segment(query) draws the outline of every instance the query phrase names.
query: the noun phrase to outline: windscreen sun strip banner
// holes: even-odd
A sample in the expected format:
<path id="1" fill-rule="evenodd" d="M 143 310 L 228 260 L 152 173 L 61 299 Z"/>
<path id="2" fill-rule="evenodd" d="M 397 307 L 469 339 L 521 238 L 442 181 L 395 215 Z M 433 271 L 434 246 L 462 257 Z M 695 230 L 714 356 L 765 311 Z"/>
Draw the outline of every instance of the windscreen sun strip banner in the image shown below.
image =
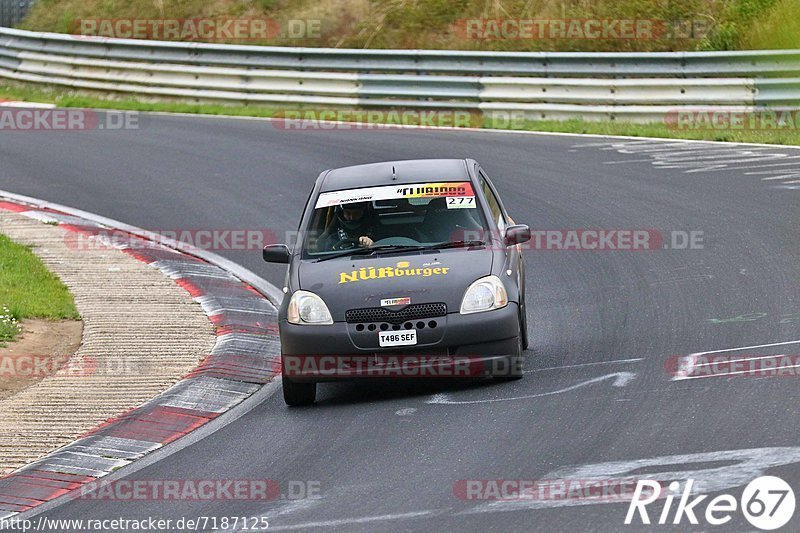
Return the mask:
<path id="1" fill-rule="evenodd" d="M 475 197 L 471 182 L 466 182 L 439 182 L 383 186 L 327 192 L 320 194 L 316 203 L 316 209 L 358 202 L 397 199 L 448 197 Z"/>

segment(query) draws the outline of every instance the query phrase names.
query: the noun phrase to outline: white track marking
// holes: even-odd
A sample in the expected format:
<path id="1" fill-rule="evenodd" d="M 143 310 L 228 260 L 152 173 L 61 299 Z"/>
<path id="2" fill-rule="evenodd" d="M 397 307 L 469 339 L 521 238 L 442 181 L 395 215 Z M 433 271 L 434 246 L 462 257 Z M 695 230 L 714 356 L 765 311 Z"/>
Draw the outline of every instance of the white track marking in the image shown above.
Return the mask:
<path id="1" fill-rule="evenodd" d="M 570 482 L 576 480 L 624 481 L 639 478 L 641 469 L 649 469 L 648 478 L 661 481 L 694 479 L 693 494 L 705 494 L 726 490 L 745 485 L 771 468 L 800 462 L 800 447 L 774 447 L 697 453 L 561 467 L 540 477 L 553 483 L 559 480 Z M 455 514 L 460 515 L 577 506 L 621 503 L 619 498 L 602 499 L 586 498 L 534 498 L 529 499 L 497 500 L 484 501 L 472 508 Z"/>
<path id="2" fill-rule="evenodd" d="M 733 371 L 722 373 L 695 375 L 696 376 L 682 374 L 673 378 L 672 381 L 679 381 L 697 379 L 712 377 L 720 377 L 740 375 L 746 373 L 751 372 L 751 370 L 743 370 L 739 371 Z M 754 361 L 766 359 L 774 359 L 786 357 L 786 354 L 780 354 L 778 355 L 771 355 L 737 359 L 727 361 L 727 363 L 736 363 Z M 706 363 L 689 365 L 692 371 L 698 368 L 712 366 L 717 363 L 711 362 Z M 800 368 L 800 364 L 796 365 L 790 365 L 770 368 L 771 371 L 776 371 L 786 369 Z"/>
<path id="3" fill-rule="evenodd" d="M 613 165 L 633 163 L 647 163 L 652 161 L 652 159 L 631 159 L 633 160 L 615 161 L 606 161 L 601 164 L 608 165 Z"/>
<path id="4" fill-rule="evenodd" d="M 762 181 L 775 180 L 783 180 L 800 177 L 800 169 L 796 170 L 798 171 L 787 174 L 784 174 L 777 176 L 761 178 Z M 796 183 L 796 181 L 790 181 L 784 183 Z"/>
<path id="5" fill-rule="evenodd" d="M 685 278 L 680 278 L 661 280 L 657 280 L 649 283 L 648 286 L 656 286 L 665 284 L 676 283 L 692 282 L 697 281 L 702 281 L 715 278 L 714 276 L 709 274 L 701 274 L 701 275 Z"/>
<path id="6" fill-rule="evenodd" d="M 800 172 L 800 168 L 795 169 L 791 168 L 787 169 L 782 169 L 777 172 L 787 172 L 787 174 L 782 174 L 784 175 L 762 178 L 760 179 L 765 180 L 769 180 L 780 179 L 784 176 L 792 176 Z M 748 175 L 752 175 L 773 174 L 776 172 L 774 171 L 753 171 L 745 173 Z"/>
<path id="7" fill-rule="evenodd" d="M 567 365 L 555 367 L 549 367 L 538 369 L 533 369 L 525 371 L 524 373 L 531 373 L 554 370 L 566 369 L 583 367 L 590 366 L 613 364 L 620 364 L 633 362 L 637 362 L 643 360 L 643 358 L 633 358 L 631 359 L 626 359 L 607 361 L 584 363 L 571 365 Z"/>
<path id="8" fill-rule="evenodd" d="M 632 149 L 624 145 L 621 149 L 617 149 L 618 153 L 647 154 L 666 152 L 688 152 L 708 149 L 713 147 L 702 145 L 686 145 L 678 144 L 656 143 L 652 143 L 643 148 L 635 147 Z M 607 150 L 613 150 L 616 148 L 612 147 Z"/>
<path id="9" fill-rule="evenodd" d="M 700 352 L 691 354 L 692 355 L 705 355 L 709 354 L 744 350 L 758 348 L 764 348 L 777 346 L 781 346 L 793 344 L 800 344 L 800 340 L 796 340 L 792 341 L 789 341 L 774 343 L 741 347 L 735 348 L 715 350 L 713 351 Z"/>
<path id="10" fill-rule="evenodd" d="M 742 162 L 749 162 L 768 161 L 773 158 L 759 157 L 747 157 L 743 159 L 722 159 L 713 161 L 702 161 L 700 157 L 696 160 L 674 161 L 656 161 L 652 164 L 659 169 L 683 169 L 684 173 L 688 174 L 704 172 L 713 172 L 727 170 L 737 170 L 736 164 Z"/>
<path id="11" fill-rule="evenodd" d="M 727 159 L 732 156 L 753 156 L 746 159 L 749 160 L 754 157 L 758 160 L 765 160 L 774 159 L 783 161 L 786 156 L 785 154 L 772 154 L 749 150 L 741 153 L 736 153 L 731 151 L 719 150 L 710 151 L 702 155 L 690 152 L 682 153 L 677 157 L 671 154 L 664 158 L 664 162 L 668 163 L 673 162 L 677 163 L 692 162 L 712 162 L 721 159 Z M 655 159 L 659 160 L 659 156 L 655 156 Z M 730 162 L 734 162 L 739 160 L 731 160 Z M 656 161 L 658 164 L 660 161 Z"/>
<path id="12" fill-rule="evenodd" d="M 672 381 L 678 381 L 692 379 L 691 375 L 695 368 L 697 368 L 697 357 L 712 354 L 719 353 L 740 351 L 761 348 L 765 348 L 795 344 L 800 344 L 800 340 L 796 340 L 794 341 L 789 341 L 774 343 L 741 347 L 693 353 L 683 357 L 682 359 L 688 363 L 680 375 L 673 376 Z"/>
<path id="13" fill-rule="evenodd" d="M 53 109 L 57 106 L 54 104 L 33 102 L 17 101 L 0 100 L 0 107 L 19 108 Z"/>
<path id="14" fill-rule="evenodd" d="M 427 404 L 448 405 L 459 405 L 489 403 L 497 402 L 512 401 L 550 396 L 572 391 L 589 385 L 613 378 L 612 386 L 617 387 L 623 387 L 633 380 L 636 374 L 631 372 L 616 372 L 587 380 L 559 390 L 536 394 L 506 398 L 499 398 L 480 400 L 471 400 L 461 401 L 451 400 L 447 394 L 436 394 L 430 400 L 426 401 Z"/>
<path id="15" fill-rule="evenodd" d="M 785 357 L 785 354 L 780 354 L 778 355 L 773 355 L 761 356 L 749 358 L 736 359 L 727 361 L 731 363 L 739 362 L 752 361 L 764 359 L 768 359 L 781 357 Z M 713 366 L 713 361 L 708 363 L 704 363 L 695 365 L 695 367 Z"/>
<path id="16" fill-rule="evenodd" d="M 269 531 L 280 531 L 316 528 L 326 528 L 356 524 L 362 524 L 376 522 L 381 522 L 406 519 L 419 518 L 433 515 L 437 511 L 429 510 L 421 511 L 395 514 L 339 519 L 326 521 L 310 522 L 281 526 L 275 526 L 270 522 Z"/>
<path id="17" fill-rule="evenodd" d="M 742 370 L 740 371 L 734 371 L 726 373 L 712 374 L 708 374 L 693 376 L 677 376 L 673 378 L 673 381 L 681 381 L 698 379 L 707 378 L 729 377 L 751 372 L 750 370 Z M 786 369 L 800 368 L 800 365 L 791 365 L 787 366 L 784 366 L 772 368 L 769 370 L 776 371 Z"/>
<path id="18" fill-rule="evenodd" d="M 789 156 L 782 159 L 784 162 L 772 164 L 764 165 L 758 165 L 738 167 L 741 169 L 754 168 L 758 169 L 771 167 L 786 166 L 800 164 L 799 162 L 794 160 L 800 159 L 800 156 Z M 744 174 L 749 174 L 748 172 Z"/>
<path id="19" fill-rule="evenodd" d="M 323 501 L 322 498 L 304 498 L 302 499 L 292 500 L 280 506 L 263 516 L 268 519 L 280 516 L 291 514 L 300 511 L 306 511 L 314 507 L 317 507 Z M 220 531 L 225 531 L 224 529 Z"/>
<path id="20" fill-rule="evenodd" d="M 573 145 L 573 148 L 584 147 L 594 147 L 603 151 L 615 151 L 620 154 L 636 155 L 649 157 L 653 166 L 658 169 L 673 169 L 689 174 L 735 170 L 749 170 L 743 175 L 751 175 L 754 171 L 784 183 L 794 183 L 800 175 L 800 169 L 792 168 L 799 156 L 791 150 L 795 147 L 743 144 L 713 144 L 697 143 L 690 145 L 682 145 L 673 141 L 655 141 L 612 141 L 605 143 L 585 143 Z M 623 165 L 624 161 L 607 161 L 602 164 Z M 628 162 L 641 163 L 642 159 L 633 159 Z"/>
<path id="21" fill-rule="evenodd" d="M 651 477 L 658 480 L 695 479 L 693 494 L 701 494 L 731 489 L 745 484 L 772 468 L 800 462 L 800 447 L 776 447 L 719 451 L 656 457 L 560 467 L 542 476 L 541 479 L 554 481 L 561 480 L 630 480 L 642 468 L 652 469 Z M 475 507 L 455 513 L 450 509 L 440 509 L 302 523 L 281 526 L 270 524 L 269 530 L 291 530 L 333 527 L 436 516 L 459 516 L 563 507 L 621 503 L 623 499 L 561 498 L 520 498 L 512 500 L 501 500 L 477 501 Z"/>

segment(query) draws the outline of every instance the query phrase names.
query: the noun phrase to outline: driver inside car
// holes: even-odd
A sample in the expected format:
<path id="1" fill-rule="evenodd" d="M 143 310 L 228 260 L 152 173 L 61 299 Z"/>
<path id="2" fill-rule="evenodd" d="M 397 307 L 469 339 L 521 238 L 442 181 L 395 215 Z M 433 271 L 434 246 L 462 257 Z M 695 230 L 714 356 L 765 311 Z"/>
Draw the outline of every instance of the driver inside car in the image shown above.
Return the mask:
<path id="1" fill-rule="evenodd" d="M 321 249 L 326 250 L 345 249 L 359 247 L 368 247 L 374 244 L 377 222 L 372 212 L 370 202 L 361 202 L 340 205 L 335 208 L 335 215 L 325 230 L 320 236 L 318 243 Z"/>

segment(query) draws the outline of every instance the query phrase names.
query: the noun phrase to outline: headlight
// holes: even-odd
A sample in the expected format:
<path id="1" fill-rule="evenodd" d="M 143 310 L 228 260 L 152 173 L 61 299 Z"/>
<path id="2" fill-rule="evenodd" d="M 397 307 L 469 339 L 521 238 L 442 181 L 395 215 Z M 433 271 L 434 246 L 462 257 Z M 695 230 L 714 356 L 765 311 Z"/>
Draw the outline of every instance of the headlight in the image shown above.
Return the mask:
<path id="1" fill-rule="evenodd" d="M 314 324 L 318 325 L 327 324 L 333 324 L 332 316 L 323 300 L 317 295 L 311 292 L 302 290 L 298 290 L 293 294 L 289 303 L 287 317 L 289 322 L 293 324 Z"/>
<path id="2" fill-rule="evenodd" d="M 505 307 L 508 302 L 507 294 L 502 282 L 497 276 L 491 275 L 477 280 L 471 284 L 466 291 L 462 300 L 460 311 L 461 314 L 466 314 L 486 311 Z"/>

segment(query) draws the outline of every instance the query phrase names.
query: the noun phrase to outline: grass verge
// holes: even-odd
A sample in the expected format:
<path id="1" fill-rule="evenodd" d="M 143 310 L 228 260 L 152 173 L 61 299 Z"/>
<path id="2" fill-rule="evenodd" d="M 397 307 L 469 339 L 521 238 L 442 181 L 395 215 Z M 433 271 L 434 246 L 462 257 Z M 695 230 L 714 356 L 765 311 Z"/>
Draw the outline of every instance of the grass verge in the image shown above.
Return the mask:
<path id="1" fill-rule="evenodd" d="M 20 331 L 19 321 L 27 318 L 62 319 L 76 320 L 80 318 L 71 294 L 63 283 L 55 275 L 48 271 L 40 260 L 32 251 L 31 247 L 18 244 L 10 240 L 7 236 L 0 234 L 0 346 L 9 341 L 13 341 Z"/>
<path id="2" fill-rule="evenodd" d="M 800 145 L 800 124 L 796 124 L 797 129 L 751 130 L 740 130 L 722 129 L 718 130 L 700 129 L 689 129 L 681 130 L 669 128 L 664 123 L 635 124 L 620 122 L 596 122 L 580 120 L 570 120 L 566 121 L 528 121 L 522 129 L 533 131 L 623 136 L 642 137 L 730 142 L 740 142 L 785 145 Z"/>
<path id="3" fill-rule="evenodd" d="M 487 118 L 481 123 L 472 122 L 473 126 L 488 128 L 531 131 L 663 138 L 790 145 L 800 145 L 800 114 L 797 122 L 778 129 L 677 129 L 668 127 L 665 123 L 638 124 L 614 121 L 590 121 L 578 119 L 562 121 L 549 120 L 514 122 L 512 126 L 495 122 Z M 217 115 L 243 116 L 269 118 L 279 116 L 288 109 L 297 110 L 299 107 L 285 108 L 255 105 L 231 104 L 186 103 L 165 101 L 155 102 L 143 101 L 133 98 L 110 99 L 74 93 L 68 90 L 55 87 L 44 88 L 27 84 L 0 85 L 0 99 L 54 103 L 62 107 L 127 110 L 145 112 L 164 112 Z M 303 112 L 314 113 L 314 108 L 304 107 Z M 316 111 L 331 111 L 327 108 Z"/>

